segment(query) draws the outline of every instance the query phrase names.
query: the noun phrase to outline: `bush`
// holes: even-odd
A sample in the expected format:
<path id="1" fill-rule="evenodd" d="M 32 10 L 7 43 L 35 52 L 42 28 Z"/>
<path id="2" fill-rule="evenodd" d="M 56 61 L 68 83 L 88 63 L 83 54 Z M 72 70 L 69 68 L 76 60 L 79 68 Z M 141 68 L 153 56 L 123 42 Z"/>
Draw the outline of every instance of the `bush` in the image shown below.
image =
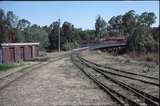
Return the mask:
<path id="1" fill-rule="evenodd" d="M 14 65 L 4 64 L 0 64 L 0 71 L 4 71 L 11 68 L 16 67 Z"/>
<path id="2" fill-rule="evenodd" d="M 157 51 L 159 47 L 158 48 L 158 43 L 156 43 L 156 42 L 153 38 L 151 34 L 147 31 L 146 30 L 146 29 L 142 27 L 137 27 L 139 28 L 136 28 L 132 35 L 129 36 L 127 40 L 128 45 L 129 49 L 129 50 L 139 52 L 145 52 L 145 53 Z"/>
<path id="3" fill-rule="evenodd" d="M 74 42 L 70 42 L 66 41 L 63 46 L 63 49 L 66 50 L 70 50 L 74 48 L 78 47 L 78 43 Z"/>

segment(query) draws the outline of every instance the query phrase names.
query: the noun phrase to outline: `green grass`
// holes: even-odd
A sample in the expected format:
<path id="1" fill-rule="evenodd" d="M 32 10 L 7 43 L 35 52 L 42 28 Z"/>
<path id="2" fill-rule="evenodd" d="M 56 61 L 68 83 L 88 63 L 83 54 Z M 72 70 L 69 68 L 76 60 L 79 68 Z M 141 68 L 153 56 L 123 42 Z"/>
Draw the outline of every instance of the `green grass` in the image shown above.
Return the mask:
<path id="1" fill-rule="evenodd" d="M 0 71 L 4 71 L 9 69 L 15 67 L 15 65 L 7 64 L 0 64 Z"/>

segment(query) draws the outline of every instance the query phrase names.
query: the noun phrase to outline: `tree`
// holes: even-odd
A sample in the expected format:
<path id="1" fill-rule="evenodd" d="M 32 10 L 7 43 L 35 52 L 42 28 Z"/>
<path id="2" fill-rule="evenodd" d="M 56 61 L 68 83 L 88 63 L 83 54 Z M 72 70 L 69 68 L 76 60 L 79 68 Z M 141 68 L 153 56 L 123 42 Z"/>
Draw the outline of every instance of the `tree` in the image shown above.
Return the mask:
<path id="1" fill-rule="evenodd" d="M 37 25 L 32 25 L 32 26 L 25 29 L 25 42 L 39 42 L 40 44 L 40 49 L 42 50 L 46 50 L 44 49 L 48 47 L 48 34 L 44 29 Z"/>
<path id="2" fill-rule="evenodd" d="M 107 30 L 110 36 L 116 36 L 118 35 L 123 36 L 123 35 L 127 37 L 128 38 L 127 41 L 129 48 L 129 50 L 139 52 L 150 52 L 157 51 L 159 47 L 156 39 L 158 39 L 158 30 L 154 29 L 151 28 L 151 26 L 155 21 L 156 17 L 154 13 L 152 12 L 145 12 L 141 14 L 140 15 L 136 14 L 134 10 L 130 10 L 123 15 L 114 16 L 108 21 L 108 25 Z"/>
<path id="3" fill-rule="evenodd" d="M 136 12 L 133 10 L 131 10 L 127 12 L 122 16 L 122 22 L 124 23 L 122 23 L 124 30 L 125 37 L 126 36 L 132 35 L 136 27 L 137 23 L 137 19 L 138 15 L 134 13 Z"/>
<path id="4" fill-rule="evenodd" d="M 46 25 L 41 27 L 43 28 L 41 29 L 43 29 L 49 34 L 51 32 L 51 28 Z"/>
<path id="5" fill-rule="evenodd" d="M 79 43 L 82 39 L 81 36 L 82 38 L 83 34 L 82 28 L 75 28 L 73 29 L 73 33 L 74 37 L 73 35 L 73 40 Z"/>
<path id="6" fill-rule="evenodd" d="M 16 28 L 18 19 L 16 15 L 11 11 L 9 11 L 5 14 L 4 10 L 2 9 L 0 9 L 0 32 L 1 34 L 0 43 L 7 42 L 15 42 L 16 30 L 17 32 Z"/>
<path id="7" fill-rule="evenodd" d="M 0 9 L 0 43 L 3 43 L 5 40 L 6 35 L 5 37 L 6 33 L 5 35 L 6 32 L 6 25 L 5 27 L 6 22 L 6 18 L 5 13 L 3 9 Z"/>
<path id="8" fill-rule="evenodd" d="M 31 24 L 28 20 L 24 19 L 20 19 L 18 22 L 17 27 L 16 26 L 17 31 L 15 41 L 18 42 L 25 42 L 26 38 L 25 40 L 25 34 L 23 34 L 27 32 L 25 32 L 27 28 L 29 28 Z"/>
<path id="9" fill-rule="evenodd" d="M 153 36 L 150 30 L 151 30 L 151 25 L 155 22 L 156 16 L 155 17 L 154 13 L 149 13 L 146 12 L 142 13 L 139 17 L 138 15 L 137 20 L 138 18 L 137 23 L 134 29 L 136 29 L 132 32 L 134 33 L 132 34 L 128 37 L 128 41 L 129 49 L 133 51 L 141 52 L 145 52 L 145 53 L 149 52 L 153 52 L 158 51 L 159 46 L 158 48 L 159 43 L 156 43 L 156 39 L 155 41 L 154 38 L 156 36 Z"/>
<path id="10" fill-rule="evenodd" d="M 72 24 L 66 21 L 65 21 L 62 26 L 63 35 L 67 37 L 71 36 L 72 34 L 73 28 L 74 28 Z"/>
<path id="11" fill-rule="evenodd" d="M 123 34 L 124 30 L 123 32 L 123 27 L 122 23 L 123 23 L 122 19 L 122 15 L 119 15 L 115 17 L 114 15 L 108 22 L 108 25 L 107 30 L 110 36 L 125 36 Z"/>
<path id="12" fill-rule="evenodd" d="M 25 36 L 23 31 L 17 29 L 16 33 L 17 31 L 16 35 L 15 42 L 20 43 L 21 42 L 25 42 Z"/>
<path id="13" fill-rule="evenodd" d="M 132 51 L 136 51 L 140 53 L 141 52 L 145 52 L 145 53 L 154 51 L 154 48 L 155 42 L 153 38 L 150 34 L 151 33 L 147 33 L 147 30 L 144 28 L 140 26 L 138 26 L 133 33 L 133 35 L 128 37 L 128 45 L 130 50 Z"/>
<path id="14" fill-rule="evenodd" d="M 157 18 L 153 12 L 143 12 L 139 17 L 139 24 L 146 27 L 150 27 L 154 22 L 155 24 L 155 19 Z"/>
<path id="15" fill-rule="evenodd" d="M 73 38 L 72 40 L 73 34 L 73 30 L 74 28 L 72 24 L 66 21 L 65 21 L 62 26 L 62 30 L 61 39 L 61 44 L 63 49 L 65 49 L 64 45 L 67 41 L 69 43 L 73 42 Z"/>
<path id="16" fill-rule="evenodd" d="M 106 30 L 107 23 L 106 22 L 101 16 L 98 16 L 96 19 L 95 27 L 96 31 L 96 35 L 99 39 L 99 41 L 102 35 L 103 35 Z"/>
<path id="17" fill-rule="evenodd" d="M 52 29 L 48 36 L 49 42 L 49 49 L 57 49 L 58 47 L 58 32 L 60 24 L 58 21 L 53 22 L 51 25 L 50 25 Z"/>
<path id="18" fill-rule="evenodd" d="M 153 39 L 157 42 L 159 42 L 160 37 L 159 39 L 160 31 L 160 26 L 158 27 L 154 27 L 151 29 L 151 33 L 153 37 Z"/>
<path id="19" fill-rule="evenodd" d="M 7 42 L 15 42 L 16 36 L 16 28 L 18 20 L 17 16 L 11 11 L 8 11 L 6 15 L 7 15 L 7 20 L 6 18 L 8 32 L 8 37 Z"/>
<path id="20" fill-rule="evenodd" d="M 30 26 L 31 23 L 27 20 L 26 19 L 22 19 L 18 21 L 17 28 L 22 31 Z"/>

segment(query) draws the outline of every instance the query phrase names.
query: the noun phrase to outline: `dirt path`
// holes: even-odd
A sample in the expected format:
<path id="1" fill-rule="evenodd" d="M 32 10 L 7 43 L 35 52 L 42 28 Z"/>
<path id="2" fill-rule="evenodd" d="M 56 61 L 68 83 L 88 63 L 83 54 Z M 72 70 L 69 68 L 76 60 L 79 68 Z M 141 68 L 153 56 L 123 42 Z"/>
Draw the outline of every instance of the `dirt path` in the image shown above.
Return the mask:
<path id="1" fill-rule="evenodd" d="M 11 84 L 6 88 L 1 91 L 0 92 L 0 106 L 12 106 L 10 105 L 19 106 L 35 106 L 62 105 L 113 105 L 113 104 L 112 100 L 91 81 L 79 70 L 74 66 L 73 65 L 68 57 L 65 58 L 60 60 L 49 64 L 36 70 L 34 70 L 30 72 L 25 76 L 16 81 Z"/>

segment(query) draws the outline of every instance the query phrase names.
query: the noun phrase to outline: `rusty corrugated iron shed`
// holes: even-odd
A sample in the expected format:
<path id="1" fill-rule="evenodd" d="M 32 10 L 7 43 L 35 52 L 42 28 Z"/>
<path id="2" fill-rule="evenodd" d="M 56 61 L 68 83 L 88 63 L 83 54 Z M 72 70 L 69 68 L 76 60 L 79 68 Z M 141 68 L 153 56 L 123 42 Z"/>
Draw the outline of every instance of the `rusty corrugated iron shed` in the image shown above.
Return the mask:
<path id="1" fill-rule="evenodd" d="M 39 55 L 39 43 L 2 43 L 0 47 L 0 64 L 8 64 L 13 63 L 24 60 L 28 60 L 36 57 Z"/>

